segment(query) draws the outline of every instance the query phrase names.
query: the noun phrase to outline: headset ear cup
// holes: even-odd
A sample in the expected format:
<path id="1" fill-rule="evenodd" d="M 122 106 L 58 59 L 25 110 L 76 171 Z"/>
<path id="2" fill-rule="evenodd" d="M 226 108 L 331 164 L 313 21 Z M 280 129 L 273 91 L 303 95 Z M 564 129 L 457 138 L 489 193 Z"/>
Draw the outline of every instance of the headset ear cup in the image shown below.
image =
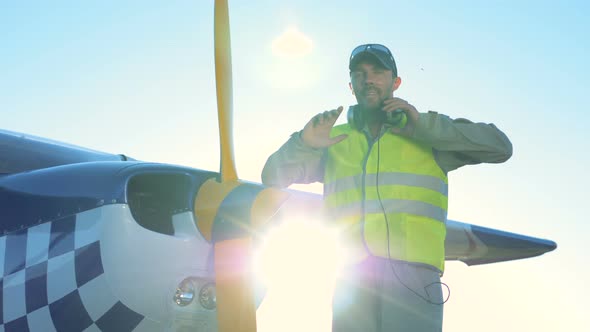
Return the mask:
<path id="1" fill-rule="evenodd" d="M 354 117 L 354 106 L 349 106 L 347 113 L 347 120 L 348 124 L 352 129 L 356 129 L 356 125 Z"/>
<path id="2" fill-rule="evenodd" d="M 350 106 L 348 110 L 347 117 L 349 126 L 354 129 L 358 131 L 361 131 L 364 126 L 364 120 L 362 115 L 360 111 L 358 111 L 358 106 L 357 108 L 355 104 L 354 106 Z"/>

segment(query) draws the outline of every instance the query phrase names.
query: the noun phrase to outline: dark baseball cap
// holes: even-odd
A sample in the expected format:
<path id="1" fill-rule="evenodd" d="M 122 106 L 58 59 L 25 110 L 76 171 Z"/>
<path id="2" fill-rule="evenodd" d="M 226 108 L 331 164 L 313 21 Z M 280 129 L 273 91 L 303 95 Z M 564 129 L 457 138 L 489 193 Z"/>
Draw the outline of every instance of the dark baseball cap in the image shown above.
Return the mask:
<path id="1" fill-rule="evenodd" d="M 352 52 L 350 58 L 349 64 L 349 68 L 352 72 L 353 69 L 361 60 L 369 58 L 376 60 L 387 69 L 392 71 L 395 77 L 397 74 L 397 69 L 395 61 L 393 56 L 390 50 L 386 46 L 379 44 L 365 44 L 356 47 Z"/>

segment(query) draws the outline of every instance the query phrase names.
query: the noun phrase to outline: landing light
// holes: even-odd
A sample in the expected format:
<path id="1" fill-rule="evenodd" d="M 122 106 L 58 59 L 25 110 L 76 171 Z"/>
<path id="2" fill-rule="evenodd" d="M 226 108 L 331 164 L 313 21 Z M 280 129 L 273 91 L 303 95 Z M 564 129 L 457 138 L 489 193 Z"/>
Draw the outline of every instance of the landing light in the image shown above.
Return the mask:
<path id="1" fill-rule="evenodd" d="M 202 307 L 209 310 L 214 310 L 216 307 L 216 291 L 215 284 L 207 280 L 195 277 L 187 277 L 178 285 L 172 300 L 179 306 L 183 307 L 192 303 L 195 297 L 197 289 L 199 290 L 198 299 L 199 302 Z"/>
<path id="2" fill-rule="evenodd" d="M 209 310 L 212 310 L 216 308 L 216 292 L 215 285 L 212 283 L 206 283 L 201 289 L 199 295 L 199 301 L 201 305 L 205 308 Z"/>
<path id="3" fill-rule="evenodd" d="M 192 303 L 195 294 L 195 288 L 191 278 L 186 278 L 180 283 L 175 292 L 174 299 L 173 297 L 175 303 L 180 306 L 186 306 Z"/>

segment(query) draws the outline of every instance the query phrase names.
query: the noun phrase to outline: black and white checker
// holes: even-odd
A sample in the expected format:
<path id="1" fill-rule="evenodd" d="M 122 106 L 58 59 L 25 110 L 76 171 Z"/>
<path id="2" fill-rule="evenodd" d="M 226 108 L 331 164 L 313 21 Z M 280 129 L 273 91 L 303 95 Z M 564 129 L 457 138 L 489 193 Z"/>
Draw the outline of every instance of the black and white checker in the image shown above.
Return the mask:
<path id="1" fill-rule="evenodd" d="M 130 309 L 118 300 L 107 283 L 102 264 L 100 248 L 100 212 L 95 209 L 47 223 L 41 224 L 0 237 L 0 332 L 103 331 L 118 331 L 153 330 L 155 323 Z"/>

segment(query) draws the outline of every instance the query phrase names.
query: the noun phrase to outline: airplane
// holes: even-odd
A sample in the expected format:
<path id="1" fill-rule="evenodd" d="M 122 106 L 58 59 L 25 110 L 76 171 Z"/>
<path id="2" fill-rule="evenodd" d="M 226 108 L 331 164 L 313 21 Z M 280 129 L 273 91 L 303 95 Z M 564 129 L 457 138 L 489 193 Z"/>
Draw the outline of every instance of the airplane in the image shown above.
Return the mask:
<path id="1" fill-rule="evenodd" d="M 247 265 L 258 236 L 264 237 L 266 226 L 283 222 L 298 210 L 310 216 L 321 213 L 321 195 L 292 190 L 281 190 L 238 180 L 233 158 L 231 135 L 231 61 L 227 1 L 220 0 L 215 5 L 215 41 L 217 90 L 221 151 L 221 168 L 219 172 L 137 160 L 122 154 L 111 154 L 21 133 L 0 129 L 0 331 L 256 331 L 256 304 Z M 468 265 L 487 264 L 539 256 L 558 247 L 553 241 L 488 228 L 448 219 L 445 247 L 446 259 L 462 261 Z"/>

